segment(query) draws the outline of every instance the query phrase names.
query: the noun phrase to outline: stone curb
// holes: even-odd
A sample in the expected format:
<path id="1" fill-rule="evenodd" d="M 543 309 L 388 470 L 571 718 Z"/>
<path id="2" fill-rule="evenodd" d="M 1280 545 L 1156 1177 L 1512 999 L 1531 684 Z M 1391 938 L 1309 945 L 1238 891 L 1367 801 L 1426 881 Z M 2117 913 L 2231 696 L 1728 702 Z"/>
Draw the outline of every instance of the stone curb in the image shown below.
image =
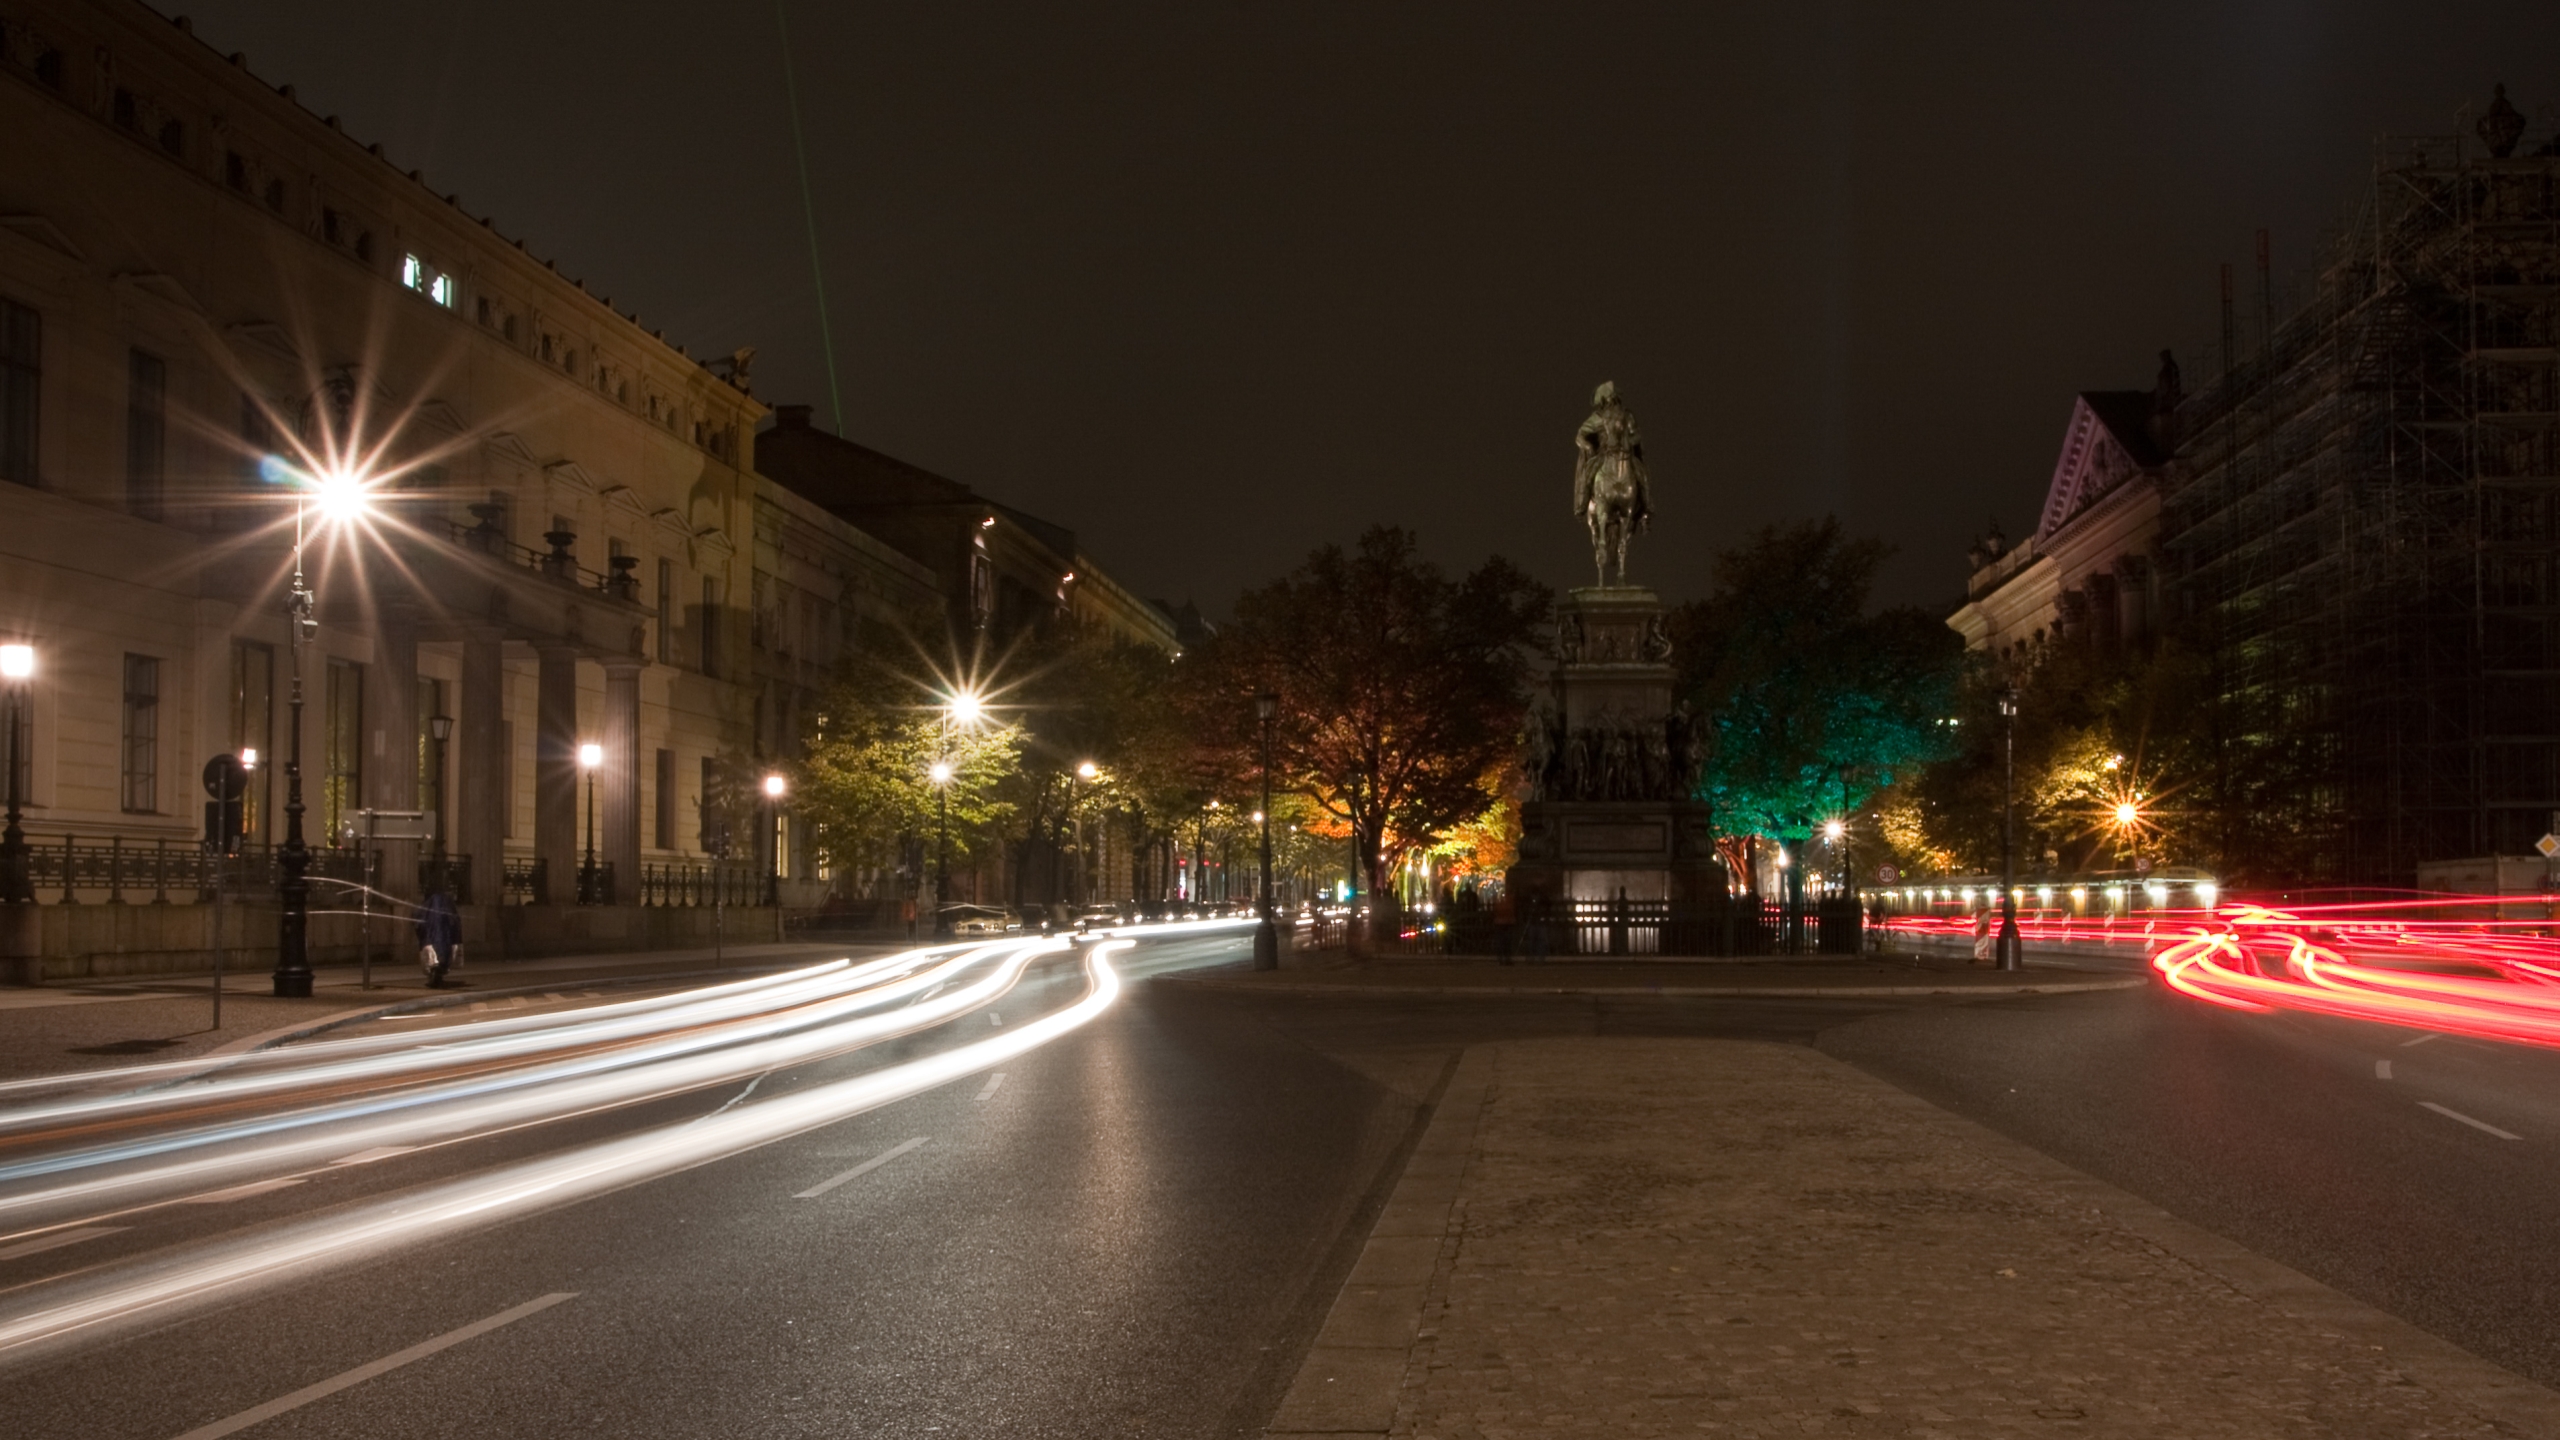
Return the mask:
<path id="1" fill-rule="evenodd" d="M 1482 1117 L 1493 1090 L 1493 1056 L 1485 1046 L 1467 1048 L 1292 1384 L 1263 1434 L 1271 1440 L 1313 1440 L 1317 1437 L 1385 1435 L 1393 1422 L 1412 1347 L 1416 1341 Z"/>
<path id="2" fill-rule="evenodd" d="M 1265 982 L 1162 976 L 1149 983 L 1246 994 L 1356 996 L 1618 997 L 1778 997 L 1783 998 L 1968 996 L 2004 998 L 2022 995 L 2080 993 L 2142 988 L 2150 983 L 2148 977 L 2111 980 L 1951 986 L 1906 985 L 1766 986 L 1727 985 L 1577 986 L 1567 983 L 1528 985 L 1426 985 Z"/>

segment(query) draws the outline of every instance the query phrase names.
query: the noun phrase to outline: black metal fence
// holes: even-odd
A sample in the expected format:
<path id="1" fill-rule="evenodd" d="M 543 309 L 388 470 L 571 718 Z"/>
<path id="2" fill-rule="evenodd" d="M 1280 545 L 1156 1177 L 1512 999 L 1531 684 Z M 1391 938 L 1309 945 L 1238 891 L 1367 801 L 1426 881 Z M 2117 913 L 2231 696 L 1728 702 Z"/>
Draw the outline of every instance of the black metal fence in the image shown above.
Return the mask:
<path id="1" fill-rule="evenodd" d="M 717 905 L 760 906 L 768 903 L 768 878 L 754 863 L 700 862 L 643 862 L 638 900 L 642 905 L 669 908 L 696 908 Z"/>
<path id="2" fill-rule="evenodd" d="M 1737 898 L 1723 905 L 1644 900 L 1568 901 L 1523 904 L 1510 921 L 1489 910 L 1409 918 L 1399 937 L 1379 943 L 1381 951 L 1417 955 L 1488 956 L 1517 961 L 1657 956 L 1757 956 L 1858 953 L 1863 943 L 1864 915 L 1855 898 L 1841 897 L 1792 908 L 1782 902 Z"/>

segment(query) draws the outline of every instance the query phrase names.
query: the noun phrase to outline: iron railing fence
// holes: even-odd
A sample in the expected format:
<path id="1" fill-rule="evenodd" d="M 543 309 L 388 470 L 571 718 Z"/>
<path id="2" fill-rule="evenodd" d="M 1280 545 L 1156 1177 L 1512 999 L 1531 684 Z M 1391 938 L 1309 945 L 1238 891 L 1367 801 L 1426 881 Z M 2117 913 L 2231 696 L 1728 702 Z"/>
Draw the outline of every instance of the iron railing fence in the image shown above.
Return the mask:
<path id="1" fill-rule="evenodd" d="M 642 862 L 638 903 L 659 908 L 698 908 L 716 905 L 761 906 L 768 903 L 768 879 L 755 864 L 741 862 L 695 861 Z"/>

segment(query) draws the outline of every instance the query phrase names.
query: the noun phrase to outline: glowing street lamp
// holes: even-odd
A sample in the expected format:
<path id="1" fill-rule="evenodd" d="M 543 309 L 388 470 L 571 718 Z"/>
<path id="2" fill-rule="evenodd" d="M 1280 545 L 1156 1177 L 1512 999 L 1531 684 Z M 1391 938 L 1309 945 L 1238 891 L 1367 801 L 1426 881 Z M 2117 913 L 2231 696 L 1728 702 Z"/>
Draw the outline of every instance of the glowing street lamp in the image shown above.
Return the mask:
<path id="1" fill-rule="evenodd" d="M 1084 830 L 1084 817 L 1080 807 L 1082 786 L 1097 780 L 1101 773 L 1100 767 L 1092 760 L 1083 760 L 1073 767 L 1069 808 L 1069 815 L 1075 831 L 1076 864 L 1070 889 L 1072 902 L 1078 905 L 1085 904 L 1090 892 L 1086 872 L 1088 852 Z"/>
<path id="2" fill-rule="evenodd" d="M 587 782 L 586 831 L 587 841 L 577 885 L 577 902 L 583 905 L 603 904 L 601 876 L 596 854 L 595 788 L 597 771 L 603 762 L 603 750 L 600 744 L 582 743 L 577 750 L 578 764 L 585 773 Z"/>
<path id="3" fill-rule="evenodd" d="M 1273 729 L 1279 710 L 1280 697 L 1275 691 L 1258 692 L 1255 703 L 1261 734 L 1261 806 L 1253 818 L 1259 829 L 1258 918 L 1253 941 L 1253 962 L 1255 970 L 1276 970 L 1279 966 L 1279 939 L 1276 925 L 1271 877 L 1272 863 L 1272 843 L 1269 816 L 1271 809 L 1271 758 Z"/>
<path id="4" fill-rule="evenodd" d="M 371 482 L 360 470 L 335 465 L 315 477 L 272 455 L 261 461 L 262 474 L 291 483 L 296 491 L 292 581 L 287 604 L 291 661 L 285 838 L 278 850 L 279 938 L 272 993 L 285 999 L 311 996 L 313 979 L 308 952 L 309 851 L 302 828 L 301 754 L 304 705 L 302 650 L 317 634 L 316 597 L 305 577 L 304 552 L 315 506 L 324 525 L 341 526 L 363 519 L 369 506 Z"/>
<path id="5" fill-rule="evenodd" d="M 949 935 L 950 920 L 944 910 L 948 887 L 948 794 L 954 771 L 948 760 L 936 760 L 929 769 L 929 777 L 937 792 L 938 826 L 936 870 L 934 893 L 934 933 L 938 936 Z"/>
<path id="6" fill-rule="evenodd" d="M 2019 691 L 2013 685 L 2002 692 L 1998 703 L 2004 724 L 2004 801 L 2002 851 L 2001 927 L 1997 943 L 1997 968 L 2006 972 L 2022 969 L 2021 939 L 2016 920 L 2014 768 L 2014 734 L 2019 705 Z"/>
<path id="7" fill-rule="evenodd" d="M 24 705 L 36 667 L 35 648 L 25 643 L 0 644 L 0 681 L 5 681 L 9 712 L 5 828 L 0 830 L 0 904 L 31 906 L 34 902 L 30 855 L 21 826 L 21 774 L 24 763 L 22 731 Z"/>
<path id="8" fill-rule="evenodd" d="M 786 778 L 778 773 L 769 773 L 762 778 L 761 789 L 766 801 L 766 837 L 773 853 L 768 870 L 766 904 L 778 907 L 782 857 L 778 807 L 787 790 Z"/>

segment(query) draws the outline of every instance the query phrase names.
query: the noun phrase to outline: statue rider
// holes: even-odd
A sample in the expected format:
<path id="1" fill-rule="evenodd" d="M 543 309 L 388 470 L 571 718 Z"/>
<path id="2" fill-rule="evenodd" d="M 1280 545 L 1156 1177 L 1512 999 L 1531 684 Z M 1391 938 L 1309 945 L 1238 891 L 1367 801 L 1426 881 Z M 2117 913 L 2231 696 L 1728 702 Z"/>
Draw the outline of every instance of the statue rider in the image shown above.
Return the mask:
<path id="1" fill-rule="evenodd" d="M 1649 480 L 1634 416 L 1618 399 L 1613 382 L 1603 382 L 1594 393 L 1592 411 L 1575 433 L 1577 456 L 1574 480 L 1574 513 L 1590 527 L 1600 586 L 1624 585 L 1627 541 L 1644 528 L 1649 515 Z"/>

